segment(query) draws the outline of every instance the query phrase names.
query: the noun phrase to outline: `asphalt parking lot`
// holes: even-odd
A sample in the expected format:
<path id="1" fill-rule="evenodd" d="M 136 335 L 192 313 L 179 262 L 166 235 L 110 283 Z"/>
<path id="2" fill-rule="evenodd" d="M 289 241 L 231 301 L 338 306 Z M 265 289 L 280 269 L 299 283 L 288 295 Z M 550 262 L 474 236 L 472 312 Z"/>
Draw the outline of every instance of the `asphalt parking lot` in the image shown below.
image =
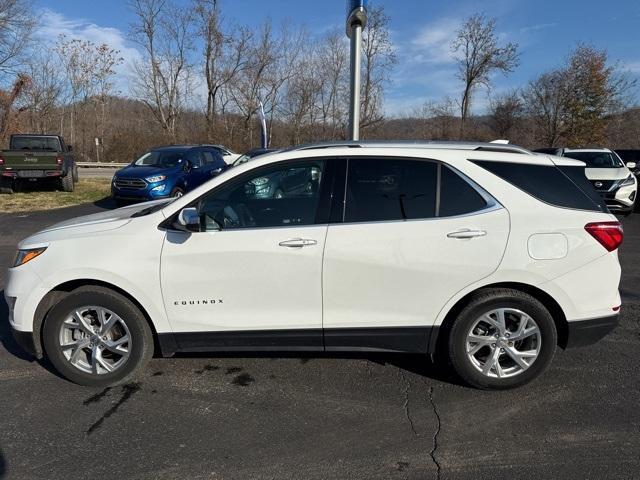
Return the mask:
<path id="1" fill-rule="evenodd" d="M 483 392 L 461 386 L 444 370 L 419 357 L 382 356 L 360 357 L 249 357 L 185 356 L 169 359 L 154 359 L 138 382 L 105 390 L 80 387 L 65 381 L 20 351 L 10 336 L 4 299 L 0 303 L 0 478 L 14 479 L 119 478 L 152 479 L 314 479 L 337 478 L 387 479 L 640 478 L 640 215 L 636 214 L 624 220 L 625 242 L 621 250 L 623 311 L 620 327 L 595 346 L 558 353 L 549 371 L 533 384 L 508 392 Z M 100 209 L 92 204 L 51 211 L 17 215 L 0 214 L 0 292 L 18 240 L 52 223 Z"/>

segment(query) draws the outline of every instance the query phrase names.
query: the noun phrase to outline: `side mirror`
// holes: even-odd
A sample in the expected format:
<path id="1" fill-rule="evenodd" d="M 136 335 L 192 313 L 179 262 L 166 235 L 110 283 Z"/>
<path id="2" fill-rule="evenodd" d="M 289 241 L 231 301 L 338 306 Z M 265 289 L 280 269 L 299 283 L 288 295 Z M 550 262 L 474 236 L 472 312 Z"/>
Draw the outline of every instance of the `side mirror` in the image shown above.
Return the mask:
<path id="1" fill-rule="evenodd" d="M 200 217 L 197 209 L 193 207 L 189 207 L 181 210 L 178 216 L 177 223 L 180 229 L 185 231 L 194 232 L 200 232 Z"/>
<path id="2" fill-rule="evenodd" d="M 73 149 L 72 145 L 67 145 L 66 148 L 67 152 L 72 152 L 73 150 Z"/>
<path id="3" fill-rule="evenodd" d="M 636 162 L 627 162 L 626 165 L 628 169 L 633 170 L 636 168 L 637 164 Z"/>

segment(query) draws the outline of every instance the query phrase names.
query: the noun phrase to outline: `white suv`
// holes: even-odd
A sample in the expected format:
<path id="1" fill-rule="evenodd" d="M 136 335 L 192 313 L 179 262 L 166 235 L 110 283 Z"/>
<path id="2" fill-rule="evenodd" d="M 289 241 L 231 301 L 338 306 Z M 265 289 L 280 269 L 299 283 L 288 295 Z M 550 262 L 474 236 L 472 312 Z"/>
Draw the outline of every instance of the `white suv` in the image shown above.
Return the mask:
<path id="1" fill-rule="evenodd" d="M 586 166 L 585 175 L 591 182 L 596 190 L 604 199 L 611 212 L 622 214 L 630 214 L 634 211 L 638 187 L 637 180 L 632 172 L 636 167 L 635 162 L 624 163 L 617 153 L 607 148 L 586 148 L 580 149 L 556 148 L 535 150 L 539 153 L 546 153 L 570 158 L 585 162 Z"/>
<path id="2" fill-rule="evenodd" d="M 517 147 L 486 144 L 395 144 L 347 143 L 305 147 L 263 156 L 229 170 L 179 199 L 138 205 L 63 222 L 21 241 L 14 267 L 9 269 L 6 293 L 12 327 L 19 342 L 37 356 L 45 355 L 66 378 L 84 385 L 102 386 L 127 381 L 143 367 L 155 351 L 164 357 L 179 352 L 309 351 L 410 352 L 448 358 L 462 379 L 479 388 L 509 388 L 531 381 L 550 364 L 556 348 L 594 343 L 616 326 L 620 306 L 618 249 L 623 230 L 584 176 L 584 162 L 536 155 Z"/>

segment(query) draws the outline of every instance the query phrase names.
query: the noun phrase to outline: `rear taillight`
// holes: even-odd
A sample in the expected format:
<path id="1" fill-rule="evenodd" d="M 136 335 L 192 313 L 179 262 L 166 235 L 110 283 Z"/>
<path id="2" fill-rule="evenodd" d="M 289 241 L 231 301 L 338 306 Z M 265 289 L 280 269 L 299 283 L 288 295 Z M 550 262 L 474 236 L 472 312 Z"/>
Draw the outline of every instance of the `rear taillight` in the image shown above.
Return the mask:
<path id="1" fill-rule="evenodd" d="M 63 161 L 63 158 L 60 156 L 56 157 L 57 166 L 58 165 L 62 165 Z"/>
<path id="2" fill-rule="evenodd" d="M 596 222 L 585 225 L 585 230 L 599 242 L 606 250 L 610 252 L 618 248 L 621 244 L 623 240 L 623 229 L 620 223 L 616 221 L 610 222 Z"/>

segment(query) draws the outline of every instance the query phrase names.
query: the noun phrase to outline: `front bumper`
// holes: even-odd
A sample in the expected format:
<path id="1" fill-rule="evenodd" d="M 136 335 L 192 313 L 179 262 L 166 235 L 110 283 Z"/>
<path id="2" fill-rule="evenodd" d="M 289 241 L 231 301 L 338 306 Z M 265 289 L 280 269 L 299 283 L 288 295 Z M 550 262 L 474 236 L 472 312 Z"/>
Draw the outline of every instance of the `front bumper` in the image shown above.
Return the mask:
<path id="1" fill-rule="evenodd" d="M 26 352 L 31 355 L 35 357 L 41 357 L 41 352 L 36 347 L 33 332 L 21 331 L 17 330 L 12 326 L 11 328 L 13 337 L 18 345 Z"/>
<path id="2" fill-rule="evenodd" d="M 612 331 L 618 324 L 620 315 L 616 314 L 610 316 L 578 321 L 572 321 L 568 322 L 567 340 L 566 347 L 569 348 L 580 347 L 594 344 Z"/>

